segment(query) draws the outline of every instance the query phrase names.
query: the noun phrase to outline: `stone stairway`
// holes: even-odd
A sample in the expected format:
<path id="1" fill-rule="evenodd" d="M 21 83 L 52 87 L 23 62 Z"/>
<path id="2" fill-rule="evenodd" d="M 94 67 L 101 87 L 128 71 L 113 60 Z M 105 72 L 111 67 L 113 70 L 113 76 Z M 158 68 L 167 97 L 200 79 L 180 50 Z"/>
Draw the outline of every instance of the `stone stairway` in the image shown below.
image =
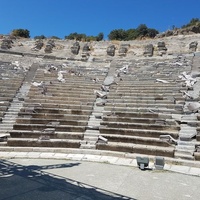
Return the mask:
<path id="1" fill-rule="evenodd" d="M 89 118 L 88 125 L 84 134 L 84 139 L 85 140 L 81 141 L 81 145 L 80 148 L 83 149 L 96 149 L 96 144 L 100 135 L 99 131 L 100 123 L 102 122 L 102 118 L 104 109 L 104 106 L 98 106 L 99 100 L 101 103 L 101 99 L 100 98 L 96 98 L 96 99 L 93 106 L 93 111 L 90 116 Z M 112 74 L 113 74 L 114 69 L 114 65 L 113 64 L 111 65 L 110 63 L 110 67 L 106 77 L 105 78 L 103 85 L 107 85 L 107 83 L 114 80 L 113 75 L 109 75 Z M 109 93 L 108 91 L 107 94 Z"/>
<path id="2" fill-rule="evenodd" d="M 2 137 L 0 144 L 0 145 L 4 145 L 8 144 L 6 142 L 7 137 L 11 136 L 10 135 L 9 133 L 13 128 L 13 124 L 14 126 L 17 116 L 18 118 L 18 113 L 22 107 L 24 102 L 23 100 L 28 92 L 30 88 L 30 84 L 26 83 L 24 83 L 19 90 L 11 103 L 9 108 L 8 109 L 5 113 L 4 118 L 3 116 L 2 122 L 0 125 L 0 133 Z"/>
<path id="3" fill-rule="evenodd" d="M 196 56 L 191 59 L 192 63 L 191 74 L 195 77 L 197 81 L 194 85 L 192 90 L 187 90 L 188 94 L 192 96 L 194 100 L 192 102 L 188 99 L 186 99 L 184 108 L 184 112 L 185 114 L 181 116 L 180 125 L 181 129 L 180 130 L 176 148 L 175 153 L 175 158 L 187 159 L 188 160 L 192 160 L 196 159 L 194 157 L 195 147 L 197 143 L 196 137 L 197 133 L 198 121 L 197 116 L 195 113 L 191 113 L 191 111 L 189 111 L 187 107 L 188 103 L 192 103 L 198 100 L 199 98 L 199 94 L 200 90 L 199 85 L 200 87 L 200 80 L 198 76 L 199 70 L 198 68 L 199 64 L 200 56 Z"/>
<path id="4" fill-rule="evenodd" d="M 14 130 L 13 129 L 13 126 L 15 123 L 18 116 L 18 114 L 20 110 L 23 106 L 24 100 L 28 93 L 31 85 L 30 84 L 35 74 L 35 72 L 38 66 L 36 65 L 32 65 L 25 78 L 21 86 L 17 92 L 10 105 L 8 109 L 5 113 L 4 117 L 2 119 L 2 123 L 0 123 L 0 146 L 4 146 L 7 145 L 7 138 L 10 137 L 10 131 Z"/>

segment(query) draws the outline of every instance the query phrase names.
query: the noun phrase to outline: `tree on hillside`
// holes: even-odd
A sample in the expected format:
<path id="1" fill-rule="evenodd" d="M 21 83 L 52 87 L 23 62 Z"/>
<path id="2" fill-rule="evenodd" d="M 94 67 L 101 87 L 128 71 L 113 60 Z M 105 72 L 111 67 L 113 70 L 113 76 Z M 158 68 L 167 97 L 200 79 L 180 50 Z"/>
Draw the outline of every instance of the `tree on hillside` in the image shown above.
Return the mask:
<path id="1" fill-rule="evenodd" d="M 104 37 L 104 35 L 101 31 L 96 37 L 96 41 L 102 41 Z"/>
<path id="2" fill-rule="evenodd" d="M 26 29 L 14 29 L 13 31 L 12 29 L 11 35 L 17 37 L 30 38 L 30 31 Z"/>
<path id="3" fill-rule="evenodd" d="M 87 36 L 87 35 L 82 33 L 80 34 L 76 32 L 72 33 L 67 36 L 65 36 L 65 39 L 80 41 L 89 41 L 87 42 L 92 41 L 99 41 L 103 40 L 104 36 L 105 35 L 101 32 L 96 36 Z"/>
<path id="4" fill-rule="evenodd" d="M 192 18 L 188 24 L 182 26 L 181 28 L 185 28 L 196 25 L 196 24 L 200 23 L 200 19 L 198 18 Z"/>
<path id="5" fill-rule="evenodd" d="M 127 36 L 127 32 L 125 30 L 121 29 L 114 29 L 116 30 L 112 30 L 108 36 L 109 40 L 126 40 Z"/>
<path id="6" fill-rule="evenodd" d="M 148 27 L 144 24 L 142 24 L 138 26 L 136 30 L 137 34 L 138 37 L 142 37 L 147 36 L 148 32 Z"/>
<path id="7" fill-rule="evenodd" d="M 118 29 L 112 30 L 108 36 L 109 39 L 112 40 L 122 40 L 124 41 L 133 40 L 137 38 L 146 37 L 154 38 L 159 32 L 155 29 L 149 28 L 144 24 L 140 24 L 136 29 L 127 29 L 129 30 Z"/>
<path id="8" fill-rule="evenodd" d="M 129 29 L 125 32 L 127 32 L 127 36 L 125 40 L 130 41 L 128 40 L 133 40 L 137 38 L 137 33 L 136 29 Z"/>

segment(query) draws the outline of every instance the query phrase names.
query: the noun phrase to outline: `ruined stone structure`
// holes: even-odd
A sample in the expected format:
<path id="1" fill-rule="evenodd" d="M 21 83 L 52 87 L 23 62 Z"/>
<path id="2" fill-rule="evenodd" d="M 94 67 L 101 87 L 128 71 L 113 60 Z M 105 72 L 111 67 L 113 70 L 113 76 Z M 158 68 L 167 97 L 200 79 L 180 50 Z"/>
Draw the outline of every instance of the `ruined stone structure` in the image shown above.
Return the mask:
<path id="1" fill-rule="evenodd" d="M 158 42 L 157 46 L 158 54 L 158 55 L 163 56 L 161 55 L 166 54 L 167 50 L 165 43 L 166 42 Z"/>
<path id="2" fill-rule="evenodd" d="M 78 55 L 80 48 L 80 46 L 78 42 L 75 42 L 71 48 L 71 52 L 76 55 Z"/>
<path id="3" fill-rule="evenodd" d="M 46 56 L 43 50 L 31 53 L 35 43 L 31 41 L 27 41 L 20 47 L 14 44 L 11 50 L 2 50 L 0 56 L 0 68 L 1 72 L 0 81 L 0 152 L 7 148 L 11 151 L 25 148 L 29 151 L 38 151 L 67 152 L 71 151 L 82 152 L 109 154 L 125 156 L 139 154 L 150 156 L 162 156 L 166 158 L 200 161 L 200 131 L 199 98 L 200 86 L 199 69 L 200 55 L 197 45 L 195 53 L 191 53 L 188 46 L 194 38 L 190 38 L 183 43 L 183 39 L 171 46 L 169 40 L 161 42 L 157 40 L 153 41 L 134 41 L 129 45 L 122 45 L 118 43 L 110 42 L 90 44 L 92 48 L 86 43 L 81 42 L 72 44 L 72 42 L 58 41 L 48 43 L 52 48 L 44 51 L 50 53 Z M 94 60 L 87 61 L 82 59 L 83 54 L 79 53 L 80 46 L 83 53 L 93 56 Z M 159 51 L 165 51 L 162 56 L 154 55 L 153 51 L 156 44 Z M 56 44 L 65 46 L 60 50 L 53 48 Z M 23 48 L 30 49 L 30 52 L 25 52 Z M 121 51 L 115 54 L 116 47 Z M 135 52 L 134 56 L 131 52 Z"/>
<path id="4" fill-rule="evenodd" d="M 130 46 L 130 44 L 122 44 L 119 49 L 119 55 L 122 56 L 126 56 L 128 50 Z"/>
<path id="5" fill-rule="evenodd" d="M 90 53 L 90 48 L 88 44 L 85 44 L 83 47 L 82 54 L 82 58 L 88 59 L 87 58 L 89 57 Z"/>
<path id="6" fill-rule="evenodd" d="M 195 42 L 191 42 L 189 45 L 189 49 L 193 52 L 195 52 L 197 50 L 198 42 L 194 41 Z"/>
<path id="7" fill-rule="evenodd" d="M 154 49 L 153 44 L 149 44 L 145 46 L 144 52 L 144 56 L 151 57 L 153 56 Z"/>
<path id="8" fill-rule="evenodd" d="M 12 40 L 8 38 L 9 39 L 3 39 L 1 45 L 1 49 L 7 50 L 11 48 L 12 48 L 13 41 Z"/>
<path id="9" fill-rule="evenodd" d="M 107 49 L 107 55 L 112 56 L 116 55 L 115 54 L 115 49 L 116 49 L 114 45 L 110 45 Z"/>

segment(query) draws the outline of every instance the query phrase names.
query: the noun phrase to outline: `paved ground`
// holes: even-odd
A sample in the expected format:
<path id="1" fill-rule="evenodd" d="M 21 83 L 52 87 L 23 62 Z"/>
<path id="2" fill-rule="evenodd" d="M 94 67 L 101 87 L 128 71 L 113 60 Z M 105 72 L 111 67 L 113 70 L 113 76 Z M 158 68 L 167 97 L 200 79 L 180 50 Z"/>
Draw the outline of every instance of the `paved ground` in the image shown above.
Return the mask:
<path id="1" fill-rule="evenodd" d="M 60 200 L 90 200 L 133 199 L 147 200 L 151 199 L 174 200 L 186 200 L 188 199 L 195 200 L 199 199 L 200 193 L 200 180 L 199 176 L 195 176 L 163 170 L 150 170 L 150 169 L 143 171 L 133 166 L 126 166 L 109 164 L 104 162 L 92 162 L 77 160 L 71 160 L 39 159 L 21 159 L 23 158 L 13 159 L 5 158 L 0 160 L 0 200 L 45 200 L 43 199 Z"/>

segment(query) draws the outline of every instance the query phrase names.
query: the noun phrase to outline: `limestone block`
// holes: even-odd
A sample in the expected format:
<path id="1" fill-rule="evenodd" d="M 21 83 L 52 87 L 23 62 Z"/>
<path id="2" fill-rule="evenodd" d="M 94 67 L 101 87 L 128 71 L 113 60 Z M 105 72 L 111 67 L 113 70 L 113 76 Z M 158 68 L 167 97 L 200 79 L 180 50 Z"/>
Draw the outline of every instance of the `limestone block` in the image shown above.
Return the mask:
<path id="1" fill-rule="evenodd" d="M 77 42 L 75 42 L 71 48 L 71 52 L 75 55 L 78 55 L 80 48 L 80 44 Z"/>
<path id="2" fill-rule="evenodd" d="M 153 44 L 149 44 L 145 46 L 145 49 L 143 55 L 149 57 L 153 56 L 154 49 Z"/>
<path id="3" fill-rule="evenodd" d="M 189 45 L 189 49 L 190 51 L 195 52 L 197 50 L 198 42 L 194 41 L 195 42 L 191 42 Z"/>
<path id="4" fill-rule="evenodd" d="M 114 56 L 115 54 L 115 49 L 116 49 L 114 45 L 110 45 L 107 49 L 107 55 Z"/>

